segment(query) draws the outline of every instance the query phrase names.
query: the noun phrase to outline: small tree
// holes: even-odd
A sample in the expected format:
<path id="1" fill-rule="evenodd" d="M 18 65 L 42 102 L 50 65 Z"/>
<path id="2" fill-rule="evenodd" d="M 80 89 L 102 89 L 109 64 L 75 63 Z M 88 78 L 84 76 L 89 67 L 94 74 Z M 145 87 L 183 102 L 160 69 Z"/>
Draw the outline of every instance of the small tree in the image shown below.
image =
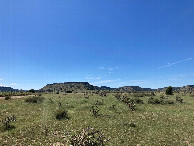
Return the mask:
<path id="1" fill-rule="evenodd" d="M 166 90 L 166 95 L 172 95 L 173 94 L 172 87 L 170 85 Z"/>
<path id="2" fill-rule="evenodd" d="M 30 89 L 29 92 L 34 93 L 35 93 L 35 90 L 34 89 Z"/>

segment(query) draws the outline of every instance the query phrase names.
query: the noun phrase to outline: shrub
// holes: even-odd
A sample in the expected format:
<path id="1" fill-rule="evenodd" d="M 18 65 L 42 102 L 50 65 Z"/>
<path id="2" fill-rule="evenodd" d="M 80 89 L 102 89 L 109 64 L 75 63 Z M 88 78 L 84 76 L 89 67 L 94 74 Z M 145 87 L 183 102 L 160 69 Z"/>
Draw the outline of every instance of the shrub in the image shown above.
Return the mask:
<path id="1" fill-rule="evenodd" d="M 129 126 L 132 127 L 136 127 L 136 124 L 134 123 L 130 123 Z"/>
<path id="2" fill-rule="evenodd" d="M 53 104 L 55 102 L 53 100 L 49 98 L 49 103 Z"/>
<path id="3" fill-rule="evenodd" d="M 177 96 L 176 97 L 176 101 L 181 102 L 179 103 L 183 103 L 183 99 L 181 97 Z"/>
<path id="4" fill-rule="evenodd" d="M 114 95 L 119 101 L 121 97 L 121 96 L 122 95 L 118 93 Z"/>
<path id="5" fill-rule="evenodd" d="M 165 104 L 174 104 L 174 101 L 172 100 L 167 100 L 166 99 Z"/>
<path id="6" fill-rule="evenodd" d="M 95 108 L 93 105 L 92 110 L 92 112 L 93 116 L 98 117 L 99 116 L 99 112 L 98 114 L 99 110 L 97 106 Z"/>
<path id="7" fill-rule="evenodd" d="M 148 103 L 151 104 L 174 104 L 174 101 L 172 100 L 167 100 L 156 98 L 151 97 L 151 98 L 148 99 Z"/>
<path id="8" fill-rule="evenodd" d="M 155 96 L 155 93 L 153 92 L 151 92 L 151 96 Z"/>
<path id="9" fill-rule="evenodd" d="M 95 104 L 96 105 L 104 105 L 103 99 L 102 101 L 97 100 Z"/>
<path id="10" fill-rule="evenodd" d="M 137 110 L 136 109 L 135 103 L 134 102 L 131 102 L 127 103 L 128 107 L 133 111 Z"/>
<path id="11" fill-rule="evenodd" d="M 166 90 L 166 95 L 172 95 L 173 94 L 172 87 L 170 85 Z"/>
<path id="12" fill-rule="evenodd" d="M 6 95 L 5 100 L 10 100 L 11 98 L 11 96 L 7 96 Z"/>
<path id="13" fill-rule="evenodd" d="M 34 103 L 38 103 L 43 101 L 45 99 L 42 97 L 32 96 L 34 97 L 30 97 L 26 99 L 25 98 L 25 102 Z"/>
<path id="14" fill-rule="evenodd" d="M 72 91 L 66 91 L 66 93 L 72 93 Z"/>
<path id="15" fill-rule="evenodd" d="M 34 89 L 30 89 L 29 92 L 34 93 L 35 93 L 35 90 Z"/>
<path id="16" fill-rule="evenodd" d="M 154 98 L 152 97 L 148 99 L 148 103 L 151 104 L 163 104 L 164 102 L 164 100 L 162 99 Z"/>
<path id="17" fill-rule="evenodd" d="M 132 98 L 130 101 L 137 104 L 143 104 L 144 103 L 143 100 L 138 97 L 136 98 Z"/>
<path id="18" fill-rule="evenodd" d="M 130 102 L 130 98 L 125 96 L 121 98 L 121 101 L 127 104 L 128 103 Z"/>
<path id="19" fill-rule="evenodd" d="M 38 93 L 39 98 L 41 96 L 43 95 L 40 93 Z"/>
<path id="20" fill-rule="evenodd" d="M 165 99 L 165 96 L 163 95 L 160 96 L 161 99 Z"/>
<path id="21" fill-rule="evenodd" d="M 124 122 L 123 126 L 126 126 L 127 128 L 131 128 L 129 127 L 135 128 L 136 126 L 136 124 L 132 122 L 133 123 Z"/>
<path id="22" fill-rule="evenodd" d="M 0 126 L 3 131 L 5 131 L 10 130 L 15 128 L 15 126 L 11 125 L 11 122 L 16 121 L 16 117 L 13 115 L 14 116 L 10 116 L 6 118 L 3 120 L 1 120 L 1 122 L 3 125 L 4 126 Z"/>
<path id="23" fill-rule="evenodd" d="M 68 113 L 65 109 L 61 109 L 61 108 L 57 110 L 55 114 L 56 119 L 60 120 L 63 119 L 69 119 Z"/>
<path id="24" fill-rule="evenodd" d="M 110 106 L 109 109 L 115 109 L 116 105 L 115 106 L 114 104 Z"/>
<path id="25" fill-rule="evenodd" d="M 102 91 L 98 93 L 100 94 L 99 95 L 103 97 L 107 96 L 107 92 L 106 91 Z"/>
<path id="26" fill-rule="evenodd" d="M 73 135 L 70 140 L 71 144 L 71 145 L 76 146 L 102 146 L 110 140 L 108 139 L 106 139 L 102 132 L 99 131 L 93 128 L 89 127 L 85 128 L 87 129 L 82 129 L 82 131 L 77 134 Z"/>

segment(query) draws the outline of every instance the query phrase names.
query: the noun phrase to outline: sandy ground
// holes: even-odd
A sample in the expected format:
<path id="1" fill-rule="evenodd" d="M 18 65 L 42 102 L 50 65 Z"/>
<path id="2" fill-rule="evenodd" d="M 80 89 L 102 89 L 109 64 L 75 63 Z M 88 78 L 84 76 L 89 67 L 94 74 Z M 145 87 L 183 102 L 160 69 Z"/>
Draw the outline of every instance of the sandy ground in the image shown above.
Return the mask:
<path id="1" fill-rule="evenodd" d="M 11 96 L 11 99 L 20 98 L 32 96 L 36 96 L 34 95 L 27 95 L 25 96 Z M 5 97 L 0 97 L 0 101 L 2 99 L 5 99 Z"/>

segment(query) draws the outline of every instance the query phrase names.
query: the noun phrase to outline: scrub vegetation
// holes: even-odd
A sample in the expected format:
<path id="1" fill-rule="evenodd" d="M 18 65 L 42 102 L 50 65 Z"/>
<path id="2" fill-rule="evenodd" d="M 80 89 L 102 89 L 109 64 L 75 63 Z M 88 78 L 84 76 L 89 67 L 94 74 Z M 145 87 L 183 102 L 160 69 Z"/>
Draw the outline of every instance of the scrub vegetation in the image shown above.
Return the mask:
<path id="1" fill-rule="evenodd" d="M 102 95 L 100 91 L 99 93 L 58 93 L 44 93 L 38 94 L 33 97 L 13 98 L 10 100 L 0 100 L 0 145 L 82 145 L 136 145 L 194 145 L 194 97 L 188 93 L 173 93 L 173 95 L 166 95 L 165 92 L 138 92 L 134 93 L 114 92 L 108 92 Z"/>

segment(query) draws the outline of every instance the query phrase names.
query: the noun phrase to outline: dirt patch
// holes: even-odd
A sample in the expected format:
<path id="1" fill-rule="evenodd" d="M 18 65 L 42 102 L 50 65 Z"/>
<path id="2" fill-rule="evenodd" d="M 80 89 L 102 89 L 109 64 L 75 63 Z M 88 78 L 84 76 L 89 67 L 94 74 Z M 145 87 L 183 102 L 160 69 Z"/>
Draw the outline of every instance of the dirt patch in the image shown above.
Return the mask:
<path id="1" fill-rule="evenodd" d="M 36 95 L 27 95 L 25 96 L 11 96 L 11 99 L 14 99 L 27 97 L 31 96 L 31 97 Z M 5 97 L 0 97 L 0 101 L 2 99 L 5 99 Z"/>

